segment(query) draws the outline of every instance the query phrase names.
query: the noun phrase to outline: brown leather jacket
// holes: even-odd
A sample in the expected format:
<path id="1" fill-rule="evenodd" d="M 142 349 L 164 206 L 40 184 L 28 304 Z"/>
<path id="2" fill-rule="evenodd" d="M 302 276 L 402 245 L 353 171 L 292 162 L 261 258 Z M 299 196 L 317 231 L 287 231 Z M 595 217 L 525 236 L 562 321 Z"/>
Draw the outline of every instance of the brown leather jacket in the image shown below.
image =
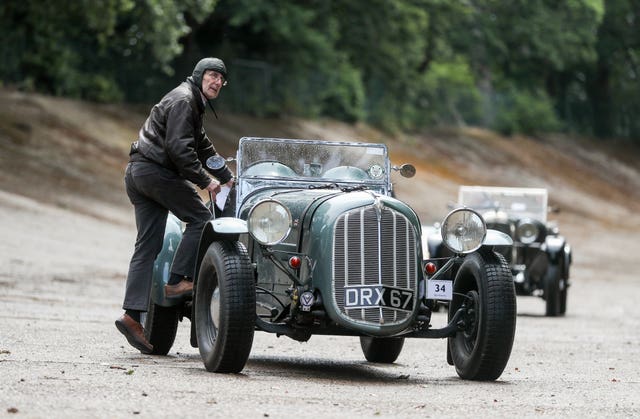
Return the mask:
<path id="1" fill-rule="evenodd" d="M 226 166 L 219 170 L 212 171 L 207 168 L 205 162 L 210 156 L 218 154 L 203 129 L 203 118 L 205 107 L 201 93 L 191 77 L 168 93 L 152 109 L 149 116 L 139 131 L 139 139 L 132 147 L 131 161 L 144 160 L 151 161 L 176 172 L 202 189 L 212 181 L 205 171 L 205 168 L 222 183 L 226 183 L 232 178 L 232 173 Z"/>

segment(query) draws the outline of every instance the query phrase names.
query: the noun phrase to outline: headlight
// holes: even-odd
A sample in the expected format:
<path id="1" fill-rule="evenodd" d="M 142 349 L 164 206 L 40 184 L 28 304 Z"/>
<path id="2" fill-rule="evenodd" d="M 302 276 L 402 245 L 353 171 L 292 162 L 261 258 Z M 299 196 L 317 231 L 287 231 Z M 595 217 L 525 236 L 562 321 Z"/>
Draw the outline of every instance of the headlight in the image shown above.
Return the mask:
<path id="1" fill-rule="evenodd" d="M 442 223 L 441 232 L 443 241 L 447 247 L 455 253 L 469 253 L 475 251 L 481 246 L 486 234 L 486 226 L 482 217 L 476 212 L 472 210 L 464 208 L 460 208 L 454 210 L 447 215 Z"/>
<path id="2" fill-rule="evenodd" d="M 287 237 L 291 228 L 292 222 L 292 218 L 288 209 L 276 200 L 265 200 L 256 204 L 249 213 L 247 223 L 249 232 L 261 245 L 274 245 L 279 243 Z"/>
<path id="3" fill-rule="evenodd" d="M 527 219 L 522 219 L 518 224 L 516 231 L 516 236 L 521 243 L 526 244 L 530 244 L 536 241 L 540 231 L 537 223 L 531 220 Z"/>

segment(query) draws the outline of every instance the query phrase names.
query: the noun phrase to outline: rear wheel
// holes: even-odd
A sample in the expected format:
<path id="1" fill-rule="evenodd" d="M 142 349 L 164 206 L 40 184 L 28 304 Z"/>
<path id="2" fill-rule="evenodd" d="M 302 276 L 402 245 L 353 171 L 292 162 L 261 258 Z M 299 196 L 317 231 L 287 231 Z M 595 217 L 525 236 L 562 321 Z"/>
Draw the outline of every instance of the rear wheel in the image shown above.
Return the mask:
<path id="1" fill-rule="evenodd" d="M 360 337 L 360 342 L 363 353 L 367 361 L 378 363 L 392 363 L 396 361 L 402 349 L 404 342 L 404 338 L 386 338 L 364 337 Z"/>
<path id="2" fill-rule="evenodd" d="M 150 343 L 153 345 L 153 354 L 160 355 L 166 355 L 170 350 L 175 340 L 179 319 L 180 311 L 179 307 L 164 307 L 156 304 L 150 299 L 149 307 L 144 322 L 144 327 L 145 335 Z"/>
<path id="3" fill-rule="evenodd" d="M 546 316 L 552 316 L 552 317 L 564 314 L 562 310 L 562 299 L 563 299 L 561 287 L 561 276 L 560 268 L 557 264 L 549 263 L 544 279 L 544 298 L 546 302 Z M 566 286 L 564 290 L 564 308 L 566 312 Z"/>
<path id="4" fill-rule="evenodd" d="M 454 282 L 454 297 L 449 307 L 449 320 L 460 308 L 463 312 L 462 320 L 464 329 L 448 339 L 448 349 L 457 373 L 462 379 L 479 380 L 495 380 L 501 375 L 509 359 L 515 334 L 516 316 L 516 298 L 512 276 L 504 257 L 491 251 L 483 250 L 466 256 L 457 273 Z"/>
<path id="5" fill-rule="evenodd" d="M 240 372 L 244 368 L 251 349 L 254 333 L 256 311 L 255 304 L 255 286 L 250 261 L 245 248 L 240 242 L 222 241 L 212 243 L 203 258 L 199 272 L 195 298 L 195 322 L 198 347 L 206 369 L 211 372 L 230 373 Z"/>

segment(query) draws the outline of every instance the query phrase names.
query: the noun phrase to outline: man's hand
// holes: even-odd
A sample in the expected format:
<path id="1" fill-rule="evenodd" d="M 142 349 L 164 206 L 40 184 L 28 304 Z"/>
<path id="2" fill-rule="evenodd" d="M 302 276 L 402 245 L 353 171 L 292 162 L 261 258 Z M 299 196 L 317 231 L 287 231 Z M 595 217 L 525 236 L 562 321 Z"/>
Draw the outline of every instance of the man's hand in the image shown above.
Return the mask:
<path id="1" fill-rule="evenodd" d="M 219 191 L 220 193 L 220 184 L 216 180 L 212 180 L 209 184 L 205 189 L 206 190 L 212 194 L 213 198 L 215 198 L 215 196 Z"/>
<path id="2" fill-rule="evenodd" d="M 223 185 L 224 186 L 231 188 L 234 184 L 234 178 L 232 177 L 228 182 Z"/>

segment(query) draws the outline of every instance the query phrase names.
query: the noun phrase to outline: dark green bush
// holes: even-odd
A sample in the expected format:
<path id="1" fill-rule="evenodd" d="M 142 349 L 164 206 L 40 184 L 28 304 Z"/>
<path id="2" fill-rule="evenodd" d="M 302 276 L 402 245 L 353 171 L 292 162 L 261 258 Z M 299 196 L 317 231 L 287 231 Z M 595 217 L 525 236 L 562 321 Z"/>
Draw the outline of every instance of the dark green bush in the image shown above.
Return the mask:
<path id="1" fill-rule="evenodd" d="M 506 135 L 521 134 L 534 135 L 549 132 L 557 131 L 560 127 L 560 123 L 555 113 L 552 102 L 548 96 L 544 93 L 539 91 L 535 92 L 529 92 L 513 88 L 498 94 L 494 99 L 495 109 L 496 113 L 492 128 Z"/>

